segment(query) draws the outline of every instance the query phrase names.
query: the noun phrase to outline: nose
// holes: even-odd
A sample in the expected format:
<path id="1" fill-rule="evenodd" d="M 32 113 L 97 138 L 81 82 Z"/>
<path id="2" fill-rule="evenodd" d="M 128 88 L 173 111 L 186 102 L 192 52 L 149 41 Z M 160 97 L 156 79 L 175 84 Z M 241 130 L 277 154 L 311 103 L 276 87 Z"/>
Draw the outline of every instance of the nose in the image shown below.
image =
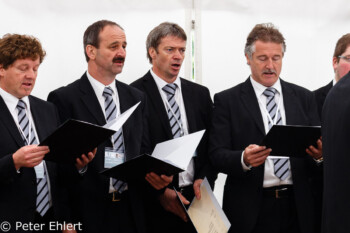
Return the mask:
<path id="1" fill-rule="evenodd" d="M 173 58 L 174 56 L 174 59 L 180 60 L 183 59 L 184 55 L 182 51 L 177 49 L 178 50 L 175 50 L 174 54 Z"/>
<path id="2" fill-rule="evenodd" d="M 126 56 L 126 52 L 125 48 L 120 47 L 117 51 L 117 54 L 115 55 L 125 57 Z"/>
<path id="3" fill-rule="evenodd" d="M 265 67 L 269 69 L 272 69 L 273 67 L 273 62 L 271 58 L 267 60 L 266 63 Z"/>
<path id="4" fill-rule="evenodd" d="M 25 76 L 27 77 L 25 78 L 35 78 L 37 73 L 38 72 L 33 69 L 28 69 Z"/>

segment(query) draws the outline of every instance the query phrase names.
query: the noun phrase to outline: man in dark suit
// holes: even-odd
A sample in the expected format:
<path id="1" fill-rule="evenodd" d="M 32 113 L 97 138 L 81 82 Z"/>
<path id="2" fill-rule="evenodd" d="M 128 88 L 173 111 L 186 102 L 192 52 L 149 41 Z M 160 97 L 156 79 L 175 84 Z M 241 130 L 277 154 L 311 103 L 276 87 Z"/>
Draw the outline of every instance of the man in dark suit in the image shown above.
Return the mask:
<path id="1" fill-rule="evenodd" d="M 313 199 L 309 179 L 313 171 L 318 168 L 316 159 L 322 158 L 321 140 L 317 141 L 319 149 L 311 146 L 306 150 L 311 156 L 301 158 L 285 157 L 270 157 L 273 152 L 270 148 L 258 145 L 269 130 L 273 124 L 294 125 L 319 125 L 319 121 L 315 101 L 312 92 L 293 84 L 286 82 L 279 78 L 282 66 L 282 61 L 286 46 L 283 35 L 271 24 L 257 24 L 248 36 L 245 48 L 245 54 L 247 62 L 251 69 L 251 75 L 245 82 L 215 95 L 212 125 L 210 136 L 210 158 L 215 168 L 227 175 L 223 199 L 223 208 L 232 226 L 229 232 L 252 233 L 264 232 L 279 233 L 294 232 L 313 233 Z"/>
<path id="2" fill-rule="evenodd" d="M 198 131 L 209 128 L 212 110 L 212 102 L 209 91 L 206 87 L 181 78 L 178 75 L 185 56 L 186 42 L 187 37 L 183 29 L 176 24 L 165 22 L 154 28 L 149 34 L 147 38 L 147 55 L 152 67 L 144 76 L 133 83 L 131 85 L 146 93 L 148 101 L 149 111 L 149 119 L 150 137 L 152 149 L 158 143 Z M 172 188 L 174 186 L 180 191 L 179 195 L 185 204 L 189 204 L 195 195 L 200 199 L 200 192 L 199 187 L 206 175 L 212 186 L 216 178 L 216 174 L 208 163 L 207 150 L 207 133 L 206 133 L 199 146 L 186 171 L 174 177 L 173 181 L 169 187 L 161 190 L 156 194 L 153 193 L 149 195 L 147 206 L 148 226 L 148 231 L 153 233 L 162 232 L 193 232 L 194 230 L 190 224 L 183 221 L 187 221 L 185 213 L 177 199 L 175 192 Z"/>
<path id="3" fill-rule="evenodd" d="M 57 111 L 54 105 L 30 95 L 36 80 L 38 69 L 46 54 L 38 40 L 32 36 L 13 34 L 7 34 L 0 41 L 0 133 L 1 137 L 0 144 L 0 214 L 1 230 L 5 232 L 33 232 L 49 232 L 50 228 L 49 223 L 58 220 L 61 215 L 58 208 L 64 205 L 61 198 L 63 194 L 58 186 L 58 176 L 56 164 L 42 159 L 49 151 L 48 146 L 38 146 L 37 144 L 55 130 L 59 122 Z M 38 228 L 25 228 L 30 224 L 36 224 Z M 53 227 L 50 232 L 54 232 Z"/>
<path id="4" fill-rule="evenodd" d="M 350 88 L 350 71 L 331 89 L 325 101 L 322 114 L 322 134 L 324 145 L 324 190 L 322 228 L 322 233 L 337 233 L 348 232 L 350 227 L 349 216 L 350 203 L 349 198 L 350 194 L 350 190 L 349 186 L 350 178 L 348 166 L 350 162 L 349 159 L 349 153 L 350 153 L 348 145 L 350 138 L 350 126 L 349 121 L 350 111 L 350 100 L 349 96 Z"/>
<path id="5" fill-rule="evenodd" d="M 321 120 L 322 108 L 325 100 L 328 93 L 333 86 L 345 75 L 350 71 L 350 64 L 348 61 L 350 57 L 350 33 L 347 34 L 343 35 L 337 42 L 334 52 L 333 59 L 332 58 L 333 67 L 335 75 L 334 80 L 333 80 L 328 84 L 314 91 L 315 96 L 317 101 L 318 111 Z"/>
<path id="6" fill-rule="evenodd" d="M 109 140 L 101 144 L 98 148 L 96 156 L 88 166 L 81 170 L 81 176 L 79 180 L 71 185 L 71 194 L 78 194 L 73 198 L 77 220 L 82 222 L 83 232 L 115 232 L 120 233 L 145 232 L 142 196 L 144 184 L 128 183 L 99 174 L 100 171 L 114 166 L 150 150 L 148 146 L 148 132 L 145 96 L 142 92 L 115 79 L 116 75 L 122 71 L 126 54 L 126 37 L 123 29 L 113 21 L 102 20 L 94 23 L 87 28 L 84 34 L 84 42 L 85 54 L 88 65 L 87 72 L 79 79 L 65 87 L 60 88 L 50 93 L 48 99 L 57 106 L 62 121 L 72 118 L 100 125 L 105 124 L 140 101 L 141 103 L 121 129 Z M 163 181 L 166 185 L 171 181 Z"/>

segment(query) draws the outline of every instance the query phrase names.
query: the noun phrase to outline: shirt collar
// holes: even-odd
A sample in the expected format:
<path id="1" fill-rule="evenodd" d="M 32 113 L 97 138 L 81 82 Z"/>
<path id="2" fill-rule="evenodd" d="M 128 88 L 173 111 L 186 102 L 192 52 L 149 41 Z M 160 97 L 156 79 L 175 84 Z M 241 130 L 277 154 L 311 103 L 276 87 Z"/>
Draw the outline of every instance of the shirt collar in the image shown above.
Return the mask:
<path id="1" fill-rule="evenodd" d="M 96 95 L 101 96 L 103 95 L 104 88 L 108 86 L 112 88 L 113 92 L 113 95 L 115 95 L 117 94 L 116 83 L 115 78 L 112 83 L 106 86 L 91 76 L 87 70 L 86 73 L 86 74 L 96 94 Z"/>
<path id="2" fill-rule="evenodd" d="M 154 73 L 152 69 L 150 69 L 150 72 L 154 79 L 159 89 L 161 89 L 168 84 L 168 83 Z M 181 79 L 177 76 L 174 82 L 172 83 L 176 84 L 180 91 L 181 91 Z"/>
<path id="3" fill-rule="evenodd" d="M 0 89 L 0 94 L 10 111 L 12 111 L 16 110 L 16 107 L 18 103 L 19 99 L 11 94 L 7 92 L 1 88 Z M 27 109 L 27 111 L 30 111 L 30 104 L 28 96 L 26 96 L 20 99 L 25 102 Z"/>
<path id="4" fill-rule="evenodd" d="M 258 97 L 260 97 L 266 89 L 268 87 L 264 86 L 256 81 L 250 76 L 250 80 L 254 89 L 255 92 Z M 278 78 L 276 82 L 271 87 L 276 89 L 277 91 L 277 93 L 281 94 L 282 92 L 281 84 L 280 82 L 280 78 Z"/>

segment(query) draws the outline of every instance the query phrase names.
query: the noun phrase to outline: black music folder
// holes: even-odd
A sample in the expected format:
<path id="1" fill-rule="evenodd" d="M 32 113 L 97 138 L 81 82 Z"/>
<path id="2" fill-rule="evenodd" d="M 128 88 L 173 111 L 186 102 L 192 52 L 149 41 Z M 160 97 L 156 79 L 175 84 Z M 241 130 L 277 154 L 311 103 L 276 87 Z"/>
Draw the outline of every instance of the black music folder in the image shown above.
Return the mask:
<path id="1" fill-rule="evenodd" d="M 153 172 L 159 175 L 163 174 L 169 176 L 177 174 L 184 171 L 184 170 L 174 165 L 169 161 L 159 159 L 147 154 L 143 154 L 127 161 L 114 167 L 105 170 L 100 172 L 101 174 L 121 180 L 127 182 L 144 180 L 147 173 Z"/>
<path id="2" fill-rule="evenodd" d="M 307 155 L 306 150 L 311 144 L 317 148 L 317 141 L 321 135 L 321 126 L 304 126 L 282 125 L 273 125 L 273 126 L 266 136 L 263 139 L 260 145 L 265 146 L 272 149 L 270 156 L 278 156 L 301 157 Z"/>
<path id="3" fill-rule="evenodd" d="M 55 131 L 39 144 L 49 146 L 50 152 L 44 156 L 44 160 L 62 163 L 75 163 L 76 158 L 91 151 L 100 144 L 111 137 L 115 132 L 115 131 L 100 126 L 85 122 L 72 119 L 69 119 L 55 130 Z"/>

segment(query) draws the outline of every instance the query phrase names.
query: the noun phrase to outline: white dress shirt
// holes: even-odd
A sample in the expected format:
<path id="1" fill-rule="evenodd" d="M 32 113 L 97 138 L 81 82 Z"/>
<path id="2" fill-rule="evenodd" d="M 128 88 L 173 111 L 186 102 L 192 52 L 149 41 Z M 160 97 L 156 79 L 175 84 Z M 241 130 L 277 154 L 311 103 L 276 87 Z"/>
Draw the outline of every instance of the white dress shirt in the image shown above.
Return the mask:
<path id="1" fill-rule="evenodd" d="M 89 81 L 92 86 L 93 89 L 100 105 L 102 111 L 106 119 L 105 112 L 105 97 L 103 96 L 103 92 L 105 88 L 105 87 L 109 87 L 113 90 L 112 97 L 116 105 L 117 110 L 117 114 L 116 117 L 117 117 L 121 114 L 120 111 L 120 105 L 118 93 L 115 80 L 113 80 L 113 82 L 107 86 L 98 81 L 90 75 L 88 71 L 86 73 Z M 110 178 L 109 193 L 116 191 L 114 187 L 113 188 L 113 183 L 112 178 Z"/>
<path id="2" fill-rule="evenodd" d="M 280 158 L 276 156 L 268 156 L 264 164 L 264 176 L 263 187 L 265 188 L 274 186 L 285 185 L 293 184 L 292 177 L 291 166 L 289 161 L 289 176 L 284 180 L 279 179 L 274 172 L 274 167 L 273 158 Z M 258 100 L 260 111 L 262 115 L 265 130 L 266 134 L 269 130 L 268 121 L 268 112 L 266 108 L 266 104 L 267 98 L 263 93 L 267 87 L 266 87 L 261 84 L 257 82 L 251 77 L 250 78 L 251 82 L 255 93 Z M 275 97 L 275 101 L 277 105 L 277 109 L 279 109 L 282 119 L 281 125 L 286 125 L 286 118 L 284 105 L 283 100 L 283 95 L 281 86 L 279 78 L 272 87 L 276 89 Z M 243 155 L 244 151 L 243 151 L 241 160 L 243 169 L 246 171 L 252 168 L 247 167 L 243 161 Z M 279 157 L 282 158 L 287 158 L 285 157 Z"/>
<path id="3" fill-rule="evenodd" d="M 19 124 L 18 117 L 18 111 L 17 106 L 19 99 L 16 97 L 7 92 L 1 88 L 0 89 L 0 95 L 3 99 L 15 122 L 20 134 L 23 135 L 22 131 Z M 40 142 L 33 119 L 30 108 L 30 104 L 28 96 L 24 96 L 21 100 L 25 102 L 26 106 L 25 110 L 29 121 L 29 125 L 33 126 L 33 131 L 39 145 Z M 36 166 L 43 166 L 46 172 L 46 178 L 49 190 L 49 198 L 50 208 L 52 205 L 51 190 L 50 183 L 49 174 L 47 170 L 46 164 L 44 160 L 41 161 L 42 165 L 40 164 Z M 29 138 L 31 137 L 29 134 Z M 30 134 L 30 129 L 29 132 Z"/>
<path id="4" fill-rule="evenodd" d="M 175 100 L 179 107 L 181 117 L 182 129 L 185 135 L 189 134 L 188 131 L 188 125 L 185 108 L 181 89 L 181 80 L 178 76 L 174 82 L 177 86 L 175 94 Z M 194 163 L 193 158 L 192 158 L 186 170 L 186 171 L 183 172 L 179 174 L 179 187 L 184 187 L 193 184 L 194 174 Z M 166 82 L 154 73 L 152 69 L 150 71 L 155 81 L 162 99 L 164 104 L 164 108 L 167 110 L 168 103 L 166 94 L 165 93 L 165 92 L 161 89 L 169 83 Z"/>

